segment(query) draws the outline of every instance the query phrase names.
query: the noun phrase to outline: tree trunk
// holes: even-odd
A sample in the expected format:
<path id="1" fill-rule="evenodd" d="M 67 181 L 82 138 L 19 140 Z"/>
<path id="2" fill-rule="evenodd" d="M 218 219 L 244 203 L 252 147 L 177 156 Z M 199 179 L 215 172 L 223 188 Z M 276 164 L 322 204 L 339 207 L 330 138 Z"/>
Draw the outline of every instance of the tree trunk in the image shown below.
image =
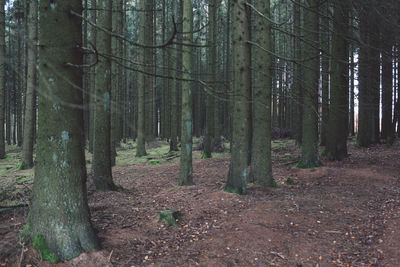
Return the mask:
<path id="1" fill-rule="evenodd" d="M 379 32 L 375 22 L 371 22 L 371 17 L 375 17 L 377 16 L 367 5 L 360 15 L 360 33 L 362 41 L 359 53 L 359 111 L 357 144 L 363 147 L 367 147 L 372 144 L 378 142 L 379 135 L 378 135 L 376 127 L 379 127 L 379 123 L 377 126 L 377 110 L 379 114 L 379 92 L 380 56 L 375 39 L 379 37 Z"/>
<path id="2" fill-rule="evenodd" d="M 392 85 L 393 78 L 392 74 L 393 70 L 392 57 L 392 39 L 393 33 L 387 29 L 383 33 L 382 45 L 383 43 L 382 58 L 382 116 L 381 135 L 382 139 L 386 140 L 389 145 L 393 140 L 393 129 L 392 124 L 393 108 L 392 110 L 393 102 L 393 83 Z"/>
<path id="3" fill-rule="evenodd" d="M 139 73 L 138 90 L 138 115 L 137 136 L 137 140 L 136 157 L 142 157 L 147 154 L 145 146 L 146 130 L 146 125 L 145 121 L 146 117 L 145 111 L 146 111 L 145 105 L 146 99 L 146 90 L 149 90 L 148 85 L 149 77 L 143 73 Z M 146 10 L 146 0 L 140 0 L 140 8 L 147 11 L 142 11 L 140 15 L 140 26 L 142 29 L 139 34 L 139 41 L 144 44 L 146 40 L 146 14 L 149 10 Z M 146 53 L 145 49 L 140 49 L 139 57 L 139 61 L 144 64 L 143 69 L 144 71 L 148 70 L 148 66 L 145 65 L 148 61 L 148 57 L 149 53 Z"/>
<path id="4" fill-rule="evenodd" d="M 321 25 L 321 31 L 320 33 L 321 37 L 322 59 L 322 111 L 321 134 L 321 141 L 320 146 L 326 146 L 327 142 L 327 136 L 329 133 L 327 132 L 329 119 L 329 81 L 330 71 L 329 73 L 330 57 L 330 24 L 328 15 L 329 13 L 329 3 L 327 2 L 324 8 L 324 15 L 326 16 L 321 19 L 322 24 Z"/>
<path id="5" fill-rule="evenodd" d="M 5 78 L 5 40 L 5 0 L 0 0 L 0 20 L 1 24 L 0 33 L 0 159 L 4 159 L 6 155 L 5 150 L 5 145 L 4 126 L 6 109 L 5 108 L 6 87 Z"/>
<path id="6" fill-rule="evenodd" d="M 248 164 L 247 166 L 249 143 L 249 130 L 248 132 L 249 123 L 247 119 L 249 115 L 249 102 L 251 89 L 250 88 L 251 73 L 250 70 L 250 60 L 247 56 L 250 48 L 246 41 L 249 40 L 249 23 L 245 0 L 233 1 L 232 25 L 233 30 L 232 34 L 233 48 L 233 61 L 234 81 L 233 85 L 235 100 L 234 98 L 233 121 L 233 133 L 231 159 L 227 183 L 224 189 L 228 192 L 242 194 L 246 193 L 247 176 Z"/>
<path id="7" fill-rule="evenodd" d="M 116 188 L 112 178 L 111 161 L 111 124 L 110 120 L 111 110 L 111 60 L 104 57 L 99 59 L 99 61 L 96 66 L 95 95 L 94 133 L 93 154 L 93 163 L 92 167 L 93 171 L 93 179 L 97 190 L 102 191 L 115 190 Z M 112 29 L 112 9 L 111 2 L 107 0 L 101 0 L 97 3 L 103 8 L 98 10 L 97 20 L 97 24 L 102 27 L 111 31 Z M 107 55 L 111 55 L 111 36 L 103 31 L 98 31 L 96 43 L 98 51 Z"/>
<path id="8" fill-rule="evenodd" d="M 36 73 L 37 67 L 37 55 L 38 33 L 37 29 L 38 25 L 38 4 L 37 0 L 32 0 L 29 5 L 29 16 L 28 39 L 27 46 L 28 44 L 28 59 L 27 82 L 26 102 L 25 109 L 24 137 L 23 140 L 23 168 L 32 168 L 34 164 L 33 159 L 34 133 L 35 121 L 34 117 L 36 116 L 35 107 L 36 94 L 35 93 L 37 81 L 36 79 L 37 77 Z"/>
<path id="9" fill-rule="evenodd" d="M 304 86 L 303 122 L 302 139 L 302 157 L 297 166 L 301 168 L 309 168 L 316 167 L 321 165 L 318 150 L 318 97 L 319 71 L 320 67 L 319 60 L 319 36 L 318 31 L 319 27 L 318 8 L 320 1 L 318 0 L 311 0 L 304 4 L 306 5 L 304 12 L 304 39 L 308 41 L 304 45 L 304 68 L 303 72 Z"/>
<path id="10" fill-rule="evenodd" d="M 271 65 L 271 55 L 255 47 L 252 52 L 253 59 L 252 62 L 254 76 L 253 89 L 253 129 L 251 167 L 250 180 L 261 184 L 265 186 L 273 186 L 274 182 L 272 175 L 271 148 L 271 100 L 272 88 Z M 256 14 L 254 18 L 253 36 L 254 42 L 267 50 L 271 51 L 271 42 L 270 38 L 271 34 L 271 26 L 268 20 Z M 266 16 L 270 17 L 270 0 L 265 0 L 255 2 L 255 7 Z"/>
<path id="11" fill-rule="evenodd" d="M 215 35 L 216 27 L 216 8 L 217 0 L 208 0 L 209 16 L 208 39 L 208 47 L 209 45 L 207 56 L 207 71 L 211 86 L 212 88 L 207 89 L 206 102 L 206 133 L 204 143 L 204 149 L 203 153 L 202 158 L 212 158 L 213 143 L 213 139 L 215 138 L 215 99 L 211 93 L 215 92 L 216 90 L 217 83 L 215 83 L 216 79 L 216 66 L 217 62 L 216 53 L 216 33 Z"/>
<path id="12" fill-rule="evenodd" d="M 181 142 L 182 146 L 181 150 L 180 167 L 180 178 L 179 185 L 193 185 L 192 176 L 192 130 L 193 126 L 192 115 L 192 83 L 187 81 L 183 82 L 182 95 L 182 113 Z M 183 43 L 192 44 L 193 42 L 193 8 L 191 0 L 184 0 L 183 7 L 183 33 L 184 31 Z M 183 46 L 182 61 L 182 71 L 184 79 L 192 79 L 192 46 Z"/>
<path id="13" fill-rule="evenodd" d="M 31 238 L 35 239 L 44 236 L 49 249 L 57 254 L 61 260 L 74 258 L 84 251 L 93 251 L 100 248 L 99 243 L 91 224 L 86 194 L 86 175 L 84 149 L 82 134 L 83 124 L 82 99 L 82 69 L 67 66 L 66 62 L 75 65 L 83 64 L 81 51 L 77 48 L 81 43 L 81 20 L 70 15 L 71 9 L 80 14 L 82 9 L 82 1 L 59 1 L 56 6 L 51 0 L 42 0 L 40 4 L 40 68 L 41 72 L 39 102 L 37 157 L 33 190 L 33 199 L 27 227 L 30 233 Z"/>
<path id="14" fill-rule="evenodd" d="M 331 73 L 331 86 L 330 109 L 326 151 L 329 159 L 334 160 L 343 160 L 347 155 L 348 120 L 349 106 L 349 99 L 348 58 L 348 43 L 346 37 L 348 32 L 349 18 L 349 10 L 347 0 L 334 4 L 334 25 L 332 46 Z"/>

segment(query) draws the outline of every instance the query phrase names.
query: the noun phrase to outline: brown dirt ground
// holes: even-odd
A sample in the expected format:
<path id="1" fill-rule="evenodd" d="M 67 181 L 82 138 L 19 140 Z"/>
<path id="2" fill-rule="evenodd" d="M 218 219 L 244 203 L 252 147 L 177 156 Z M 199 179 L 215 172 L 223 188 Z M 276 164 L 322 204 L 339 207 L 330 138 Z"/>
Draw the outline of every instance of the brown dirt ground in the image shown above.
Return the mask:
<path id="1" fill-rule="evenodd" d="M 325 166 L 315 169 L 296 169 L 293 162 L 298 156 L 298 152 L 293 145 L 274 150 L 274 176 L 280 186 L 276 189 L 264 189 L 257 185 L 249 185 L 247 195 L 242 196 L 230 194 L 223 191 L 230 159 L 226 157 L 204 160 L 197 160 L 193 163 L 195 187 L 176 187 L 178 179 L 178 162 L 155 166 L 144 163 L 114 167 L 114 180 L 125 190 L 103 193 L 89 192 L 89 200 L 93 223 L 104 249 L 99 252 L 84 254 L 71 261 L 58 264 L 60 266 L 282 266 L 400 266 L 400 141 L 390 148 L 380 144 L 368 149 L 355 148 L 354 144 L 350 145 L 351 156 L 342 162 L 330 162 L 323 159 Z M 0 266 L 13 266 L 23 258 L 21 266 L 52 266 L 41 261 L 39 256 L 33 249 L 19 247 L 17 240 L 26 218 L 27 208 L 19 208 L 7 213 L 0 213 Z M 163 209 L 175 209 L 185 213 L 178 227 L 167 226 L 157 220 L 157 215 Z M 294 181 L 293 186 L 285 183 L 288 177 Z"/>

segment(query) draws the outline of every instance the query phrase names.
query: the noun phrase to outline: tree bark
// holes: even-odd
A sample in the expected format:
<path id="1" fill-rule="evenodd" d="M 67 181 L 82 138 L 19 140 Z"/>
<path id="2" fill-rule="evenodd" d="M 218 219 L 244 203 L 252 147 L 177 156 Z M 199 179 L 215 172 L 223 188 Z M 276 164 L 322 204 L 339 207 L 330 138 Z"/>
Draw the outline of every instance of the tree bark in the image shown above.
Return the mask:
<path id="1" fill-rule="evenodd" d="M 297 166 L 301 168 L 310 168 L 320 166 L 321 164 L 318 151 L 318 94 L 319 72 L 320 67 L 319 60 L 319 36 L 318 32 L 319 26 L 318 9 L 320 2 L 319 0 L 310 0 L 305 2 L 304 19 L 304 39 L 308 41 L 304 45 L 304 68 L 303 72 L 304 88 L 303 100 L 304 98 L 303 110 L 302 148 L 302 157 Z"/>
<path id="2" fill-rule="evenodd" d="M 331 91 L 329 120 L 326 151 L 329 159 L 334 160 L 342 160 L 348 155 L 347 150 L 348 125 L 349 101 L 348 57 L 349 53 L 348 44 L 346 37 L 348 35 L 349 15 L 348 0 L 344 0 L 339 3 L 334 3 L 334 25 L 332 47 L 331 72 Z"/>
<path id="3" fill-rule="evenodd" d="M 232 25 L 233 29 L 232 35 L 233 47 L 233 66 L 234 78 L 233 87 L 234 93 L 233 124 L 233 133 L 231 159 L 227 183 L 224 189 L 228 192 L 242 194 L 246 194 L 247 175 L 248 167 L 249 131 L 248 132 L 249 123 L 247 119 L 249 115 L 249 102 L 251 89 L 250 86 L 251 75 L 250 68 L 250 60 L 247 56 L 250 48 L 246 40 L 249 40 L 249 24 L 248 15 L 246 11 L 246 0 L 233 1 Z"/>
<path id="4" fill-rule="evenodd" d="M 34 164 L 33 159 L 34 133 L 35 121 L 34 117 L 36 116 L 35 108 L 36 96 L 35 92 L 36 88 L 37 80 L 37 73 L 36 75 L 37 67 L 37 57 L 38 33 L 37 29 L 38 25 L 38 4 L 37 0 L 32 0 L 29 5 L 29 14 L 28 37 L 28 59 L 27 82 L 25 113 L 24 133 L 23 144 L 23 168 L 32 168 Z"/>
<path id="5" fill-rule="evenodd" d="M 0 33 L 0 159 L 4 159 L 6 155 L 5 149 L 5 145 L 4 126 L 6 109 L 5 108 L 6 87 L 5 78 L 5 40 L 5 0 L 0 0 L 0 20 L 1 24 Z"/>
<path id="6" fill-rule="evenodd" d="M 83 122 L 82 101 L 82 70 L 65 64 L 82 65 L 82 53 L 78 48 L 82 41 L 81 36 L 81 20 L 70 15 L 71 10 L 81 14 L 82 6 L 82 1 L 60 1 L 55 5 L 51 0 L 42 0 L 40 4 L 40 64 L 41 76 L 39 90 L 39 103 L 37 157 L 33 190 L 33 199 L 27 229 L 33 239 L 40 235 L 44 236 L 49 249 L 57 254 L 60 260 L 73 258 L 86 251 L 93 251 L 100 248 L 99 243 L 91 224 L 86 194 L 86 173 L 83 140 L 82 136 Z"/>
<path id="7" fill-rule="evenodd" d="M 254 76 L 253 89 L 253 129 L 251 167 L 250 180 L 266 186 L 274 186 L 274 181 L 272 175 L 271 148 L 271 100 L 272 88 L 271 65 L 272 60 L 271 55 L 263 51 L 258 48 L 254 48 L 252 54 L 253 58 L 252 63 Z M 253 37 L 255 42 L 267 50 L 271 51 L 271 26 L 269 21 L 262 17 L 256 14 L 254 18 Z M 255 7 L 266 16 L 270 17 L 270 0 L 264 0 L 255 2 Z"/>
<path id="8" fill-rule="evenodd" d="M 187 81 L 183 82 L 182 95 L 182 105 L 181 142 L 182 146 L 181 150 L 180 167 L 180 178 L 179 185 L 193 185 L 192 174 L 192 131 L 193 127 L 192 112 L 192 83 Z M 184 0 L 183 7 L 183 31 L 184 33 L 183 42 L 189 44 L 193 44 L 193 8 L 191 0 Z M 192 79 L 192 46 L 183 46 L 182 61 L 182 71 L 184 79 Z"/>
<path id="9" fill-rule="evenodd" d="M 110 119 L 112 98 L 111 93 L 111 60 L 104 57 L 99 59 L 99 61 L 96 66 L 95 93 L 94 133 L 93 154 L 93 163 L 92 167 L 93 171 L 93 179 L 97 190 L 102 191 L 107 191 L 116 189 L 112 176 L 111 163 L 111 123 Z M 97 2 L 99 6 L 104 8 L 98 10 L 97 21 L 98 25 L 111 31 L 112 29 L 112 9 L 111 2 L 107 0 L 102 0 Z M 111 36 L 103 31 L 98 31 L 96 43 L 98 52 L 110 55 L 111 53 Z"/>

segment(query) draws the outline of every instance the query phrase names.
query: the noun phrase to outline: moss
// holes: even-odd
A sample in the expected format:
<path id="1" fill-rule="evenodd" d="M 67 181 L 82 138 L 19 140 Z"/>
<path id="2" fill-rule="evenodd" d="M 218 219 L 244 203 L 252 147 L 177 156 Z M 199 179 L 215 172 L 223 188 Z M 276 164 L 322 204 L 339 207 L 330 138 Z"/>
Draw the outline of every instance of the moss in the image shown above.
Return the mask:
<path id="1" fill-rule="evenodd" d="M 315 168 L 318 167 L 322 166 L 322 163 L 316 164 L 312 163 L 308 164 L 304 164 L 302 160 L 300 161 L 296 164 L 296 168 L 303 169 L 314 169 L 311 171 L 315 171 Z"/>
<path id="2" fill-rule="evenodd" d="M 161 211 L 157 219 L 169 225 L 175 226 L 179 225 L 177 223 L 181 218 L 183 215 L 180 211 L 172 210 L 165 210 Z"/>
<path id="3" fill-rule="evenodd" d="M 27 223 L 21 233 L 19 237 L 21 241 L 21 243 L 28 243 L 30 240 L 30 225 L 31 224 Z"/>
<path id="4" fill-rule="evenodd" d="M 239 190 L 235 188 L 230 187 L 226 186 L 228 187 L 225 187 L 224 191 L 228 193 L 235 194 L 240 194 Z"/>
<path id="5" fill-rule="evenodd" d="M 208 153 L 204 152 L 203 151 L 201 158 L 201 159 L 205 159 L 212 158 L 211 154 L 209 155 Z"/>
<path id="6" fill-rule="evenodd" d="M 152 165 L 159 165 L 160 164 L 160 160 L 156 160 L 154 158 L 152 161 L 151 159 L 148 163 Z"/>
<path id="7" fill-rule="evenodd" d="M 272 183 L 271 187 L 274 188 L 280 188 L 280 186 L 275 182 L 277 181 L 273 180 Z"/>
<path id="8" fill-rule="evenodd" d="M 53 252 L 49 249 L 44 236 L 40 234 L 36 236 L 35 236 L 33 240 L 33 246 L 41 255 L 43 260 L 47 261 L 51 263 L 57 263 L 59 260 L 58 255 Z"/>
<path id="9" fill-rule="evenodd" d="M 284 182 L 288 185 L 294 185 L 295 183 L 295 182 L 291 177 L 287 177 L 286 181 Z"/>

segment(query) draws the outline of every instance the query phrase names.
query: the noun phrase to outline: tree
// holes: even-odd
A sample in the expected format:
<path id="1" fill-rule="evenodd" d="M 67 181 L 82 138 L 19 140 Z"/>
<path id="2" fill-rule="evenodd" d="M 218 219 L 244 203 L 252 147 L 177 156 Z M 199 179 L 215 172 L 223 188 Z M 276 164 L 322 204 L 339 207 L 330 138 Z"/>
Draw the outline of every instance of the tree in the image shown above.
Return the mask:
<path id="1" fill-rule="evenodd" d="M 328 157 L 332 160 L 341 160 L 347 157 L 347 145 L 349 114 L 349 82 L 348 59 L 349 55 L 348 42 L 345 40 L 348 34 L 349 18 L 349 13 L 348 2 L 347 1 L 334 2 L 334 25 L 332 47 L 331 72 L 331 81 L 329 121 L 328 127 L 326 152 Z"/>
<path id="2" fill-rule="evenodd" d="M 172 51 L 170 52 L 169 65 L 172 66 L 171 74 L 173 78 L 170 84 L 171 102 L 170 136 L 170 151 L 178 151 L 178 131 L 179 125 L 177 120 L 179 112 L 179 108 L 178 105 L 179 101 L 178 88 L 179 90 L 178 82 L 176 78 L 178 76 L 179 62 L 179 46 L 175 44 L 172 48 Z M 173 1 L 172 6 L 172 13 L 177 15 L 177 19 L 178 23 L 182 21 L 180 1 Z"/>
<path id="3" fill-rule="evenodd" d="M 304 11 L 304 64 L 303 77 L 304 81 L 303 88 L 304 89 L 303 96 L 304 102 L 303 109 L 302 145 L 302 157 L 297 166 L 303 168 L 307 168 L 316 167 L 321 165 L 319 157 L 318 148 L 318 95 L 319 73 L 319 42 L 318 9 L 320 2 L 319 0 L 311 0 L 305 2 Z"/>
<path id="4" fill-rule="evenodd" d="M 392 74 L 393 70 L 392 57 L 392 38 L 393 34 L 391 30 L 390 25 L 386 25 L 383 30 L 382 37 L 382 45 L 383 43 L 382 52 L 382 118 L 381 133 L 381 137 L 386 140 L 388 144 L 393 141 L 394 129 L 392 125 L 393 109 L 392 110 L 393 102 L 393 87 L 392 82 L 393 78 Z"/>
<path id="5" fill-rule="evenodd" d="M 5 79 L 5 23 L 5 0 L 0 0 L 0 20 L 1 24 L 0 31 L 0 159 L 4 159 L 6 155 L 5 151 L 5 147 L 4 124 L 6 110 L 5 107 L 6 88 Z"/>
<path id="6" fill-rule="evenodd" d="M 182 145 L 180 163 L 180 185 L 193 185 L 192 176 L 192 130 L 193 126 L 192 117 L 192 84 L 187 81 L 183 83 L 182 94 L 182 111 L 181 143 Z M 183 40 L 185 44 L 193 44 L 193 8 L 191 0 L 184 0 L 183 7 L 183 31 L 184 35 Z M 182 62 L 182 71 L 184 79 L 191 79 L 192 67 L 192 47 L 183 45 Z"/>
<path id="7" fill-rule="evenodd" d="M 72 258 L 85 251 L 93 251 L 99 249 L 99 243 L 91 224 L 86 194 L 86 174 L 84 152 L 84 141 L 82 135 L 83 123 L 82 100 L 82 69 L 76 66 L 82 65 L 82 54 L 79 48 L 82 41 L 81 34 L 81 22 L 79 18 L 72 16 L 70 12 L 82 13 L 82 2 L 77 0 L 54 2 L 50 0 L 42 0 L 40 4 L 40 64 L 41 76 L 39 90 L 37 152 L 32 204 L 28 219 L 26 231 L 32 239 L 39 240 L 44 238 L 50 250 L 57 254 L 60 260 Z M 57 260 L 54 254 L 49 260 Z"/>
<path id="8" fill-rule="evenodd" d="M 110 120 L 111 112 L 111 63 L 110 59 L 102 56 L 96 66 L 95 87 L 94 133 L 93 154 L 93 180 L 97 190 L 103 191 L 114 190 L 116 189 L 112 176 L 111 159 L 111 124 Z M 102 0 L 97 2 L 102 9 L 98 9 L 97 22 L 99 26 L 111 31 L 112 27 L 112 6 L 110 1 L 106 0 Z M 96 43 L 97 49 L 101 53 L 108 55 L 111 55 L 111 36 L 107 33 L 103 31 L 98 31 Z"/>
<path id="9" fill-rule="evenodd" d="M 147 154 L 145 146 L 146 131 L 145 120 L 146 116 L 145 111 L 146 111 L 145 106 L 146 97 L 145 96 L 145 91 L 149 89 L 149 84 L 151 77 L 149 77 L 143 73 L 139 73 L 138 92 L 138 114 L 137 137 L 137 141 L 136 156 L 139 157 L 145 156 Z M 146 35 L 152 35 L 152 33 L 148 32 L 147 21 L 146 17 L 148 12 L 152 11 L 147 9 L 147 5 L 145 0 L 140 0 L 140 7 L 142 11 L 140 15 L 140 25 L 142 29 L 139 34 L 139 39 L 141 43 L 146 44 L 145 42 L 147 41 Z M 143 64 L 143 70 L 147 71 L 150 67 L 145 64 L 152 60 L 148 57 L 152 55 L 145 51 L 149 49 L 144 48 L 139 55 L 140 60 Z"/>
<path id="10" fill-rule="evenodd" d="M 249 130 L 248 132 L 249 123 L 247 119 L 249 115 L 250 85 L 251 85 L 250 58 L 247 57 L 250 48 L 247 42 L 249 39 L 249 19 L 246 10 L 246 0 L 233 1 L 232 23 L 233 29 L 232 35 L 233 59 L 233 75 L 234 79 L 233 84 L 234 99 L 233 114 L 233 121 L 232 125 L 233 129 L 232 147 L 231 158 L 227 183 L 224 189 L 228 192 L 242 194 L 246 193 L 248 161 L 249 137 Z"/>
<path id="11" fill-rule="evenodd" d="M 274 182 L 272 175 L 271 148 L 271 100 L 272 88 L 271 65 L 271 55 L 258 47 L 254 47 L 252 54 L 253 58 L 252 63 L 252 67 L 254 75 L 253 88 L 253 130 L 250 180 L 255 181 L 265 186 L 272 186 Z M 271 26 L 269 21 L 256 13 L 254 20 L 253 34 L 254 42 L 268 51 L 271 51 L 270 30 Z M 255 2 L 255 8 L 267 17 L 270 17 L 270 0 L 264 0 Z"/>
<path id="12" fill-rule="evenodd" d="M 216 50 L 216 12 L 217 0 L 208 0 L 209 14 L 208 40 L 207 63 L 209 78 L 213 83 L 213 89 L 215 92 L 216 84 L 216 67 L 217 63 Z M 206 102 L 206 131 L 204 143 L 204 149 L 203 153 L 202 158 L 211 158 L 212 156 L 213 139 L 215 138 L 215 99 L 211 93 L 207 91 Z"/>
<path id="13" fill-rule="evenodd" d="M 371 8 L 371 1 L 366 1 L 360 11 L 360 22 L 359 22 L 361 41 L 359 53 L 359 111 L 357 143 L 359 146 L 366 147 L 379 141 L 379 103 L 380 61 L 380 54 L 378 49 L 379 35 L 379 29 L 376 22 L 378 20 L 377 15 L 373 8 Z"/>
<path id="14" fill-rule="evenodd" d="M 27 87 L 26 92 L 25 115 L 24 129 L 23 144 L 23 168 L 33 168 L 33 157 L 34 135 L 35 122 L 36 110 L 35 111 L 36 96 L 37 72 L 36 74 L 37 64 L 37 55 L 38 29 L 37 31 L 38 23 L 38 4 L 37 0 L 33 0 L 29 2 L 28 43 L 27 41 L 28 49 L 28 54 Z"/>

